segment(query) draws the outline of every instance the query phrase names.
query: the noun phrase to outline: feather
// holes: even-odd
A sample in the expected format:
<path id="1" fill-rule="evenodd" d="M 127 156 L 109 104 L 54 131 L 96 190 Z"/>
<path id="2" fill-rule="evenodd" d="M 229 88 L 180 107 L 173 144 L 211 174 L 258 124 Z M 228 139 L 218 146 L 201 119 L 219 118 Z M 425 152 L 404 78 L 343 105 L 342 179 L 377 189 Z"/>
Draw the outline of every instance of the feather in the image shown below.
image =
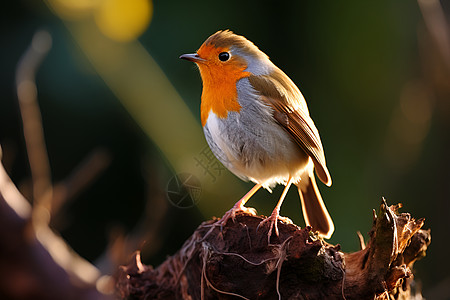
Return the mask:
<path id="1" fill-rule="evenodd" d="M 278 122 L 291 136 L 296 143 L 312 158 L 318 178 L 327 186 L 331 186 L 331 177 L 327 168 L 323 148 L 318 131 L 309 115 L 308 109 L 305 101 L 301 93 L 292 81 L 280 69 L 276 68 L 272 74 L 259 76 L 251 75 L 247 78 L 253 87 L 260 95 L 262 100 L 274 109 L 273 116 Z"/>

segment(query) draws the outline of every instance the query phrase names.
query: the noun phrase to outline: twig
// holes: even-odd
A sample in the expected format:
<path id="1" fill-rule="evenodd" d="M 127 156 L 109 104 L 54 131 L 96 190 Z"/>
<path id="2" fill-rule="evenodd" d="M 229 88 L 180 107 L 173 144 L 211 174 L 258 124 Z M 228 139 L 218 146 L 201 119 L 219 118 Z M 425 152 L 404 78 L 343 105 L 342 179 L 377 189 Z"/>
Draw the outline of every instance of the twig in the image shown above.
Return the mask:
<path id="1" fill-rule="evenodd" d="M 33 37 L 31 44 L 19 61 L 16 71 L 16 82 L 17 94 L 23 125 L 23 130 L 29 161 L 33 185 L 33 205 L 31 211 L 32 230 L 22 234 L 31 239 L 36 239 L 38 243 L 33 243 L 41 248 L 37 254 L 31 250 L 28 256 L 33 257 L 43 255 L 53 258 L 49 263 L 47 260 L 38 262 L 36 267 L 45 269 L 46 264 L 57 266 L 59 273 L 63 268 L 65 277 L 67 275 L 81 286 L 85 285 L 95 289 L 95 284 L 100 275 L 99 270 L 75 252 L 70 247 L 59 235 L 50 229 L 49 225 L 52 208 L 53 191 L 50 166 L 46 148 L 41 115 L 37 99 L 37 89 L 35 81 L 36 71 L 51 48 L 52 40 L 50 34 L 45 31 L 37 31 Z M 24 214 L 22 218 L 28 222 L 29 216 Z M 14 197 L 14 202 L 19 202 L 21 197 Z M 78 187 L 82 187 L 86 181 L 79 183 Z M 10 206 L 14 209 L 20 205 L 16 204 Z"/>
<path id="2" fill-rule="evenodd" d="M 23 129 L 29 161 L 33 185 L 33 200 L 34 204 L 33 213 L 33 222 L 39 223 L 48 224 L 51 209 L 52 189 L 50 167 L 45 143 L 40 110 L 37 101 L 37 90 L 35 82 L 35 77 L 37 70 L 51 47 L 52 41 L 50 34 L 45 31 L 38 31 L 34 36 L 31 44 L 19 62 L 16 71 L 16 80 L 17 94 L 23 125 Z"/>
<path id="3" fill-rule="evenodd" d="M 438 47 L 443 58 L 447 68 L 450 68 L 450 33 L 443 9 L 441 4 L 439 0 L 417 0 L 424 19 L 427 28 L 434 39 Z"/>
<path id="4" fill-rule="evenodd" d="M 357 233 L 360 245 L 360 250 L 364 250 L 366 247 L 365 243 L 364 238 L 360 231 L 357 231 Z"/>

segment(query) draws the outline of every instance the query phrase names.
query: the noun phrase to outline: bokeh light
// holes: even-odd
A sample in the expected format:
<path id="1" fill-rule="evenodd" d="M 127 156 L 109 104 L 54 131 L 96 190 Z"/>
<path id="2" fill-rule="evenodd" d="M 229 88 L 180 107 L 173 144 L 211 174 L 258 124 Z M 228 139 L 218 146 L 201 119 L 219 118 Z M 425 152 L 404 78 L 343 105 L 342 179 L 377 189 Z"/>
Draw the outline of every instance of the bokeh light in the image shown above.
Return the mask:
<path id="1" fill-rule="evenodd" d="M 69 21 L 74 21 L 93 16 L 96 24 L 103 34 L 113 40 L 120 42 L 126 42 L 137 39 L 147 28 L 150 23 L 153 11 L 153 5 L 151 0 L 57 0 L 47 0 L 48 5 L 54 12 L 57 15 L 64 20 Z"/>
<path id="2" fill-rule="evenodd" d="M 135 39 L 141 35 L 145 30 L 150 22 L 152 13 L 152 3 L 148 0 L 107 0 L 102 2 L 95 14 L 95 20 L 102 33 L 114 40 L 123 42 Z"/>

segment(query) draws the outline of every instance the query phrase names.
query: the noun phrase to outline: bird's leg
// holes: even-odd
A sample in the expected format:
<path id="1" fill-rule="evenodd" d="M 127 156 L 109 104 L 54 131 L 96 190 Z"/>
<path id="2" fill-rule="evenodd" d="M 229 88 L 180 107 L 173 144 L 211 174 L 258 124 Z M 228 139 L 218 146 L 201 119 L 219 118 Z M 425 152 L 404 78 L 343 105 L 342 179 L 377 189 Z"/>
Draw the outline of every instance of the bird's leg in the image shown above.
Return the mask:
<path id="1" fill-rule="evenodd" d="M 270 245 L 270 236 L 271 238 L 273 228 L 275 229 L 275 233 L 278 237 L 279 233 L 277 223 L 279 219 L 286 222 L 291 223 L 292 223 L 288 218 L 280 217 L 279 213 L 280 211 L 281 206 L 292 182 L 292 178 L 289 178 L 289 179 L 277 204 L 270 216 L 262 221 L 260 223 L 257 228 L 258 229 L 259 227 L 269 221 L 268 242 Z"/>
<path id="2" fill-rule="evenodd" d="M 207 239 L 205 238 L 213 231 L 215 227 L 220 226 L 221 230 L 221 234 L 224 224 L 225 226 L 229 219 L 233 219 L 233 223 L 235 220 L 236 212 L 242 212 L 254 215 L 256 215 L 256 210 L 252 208 L 248 208 L 244 206 L 245 204 L 251 197 L 261 186 L 261 184 L 256 184 L 253 188 L 238 201 L 230 210 L 226 212 L 222 218 L 213 224 L 212 225 L 208 232 L 203 236 L 203 239 Z"/>
<path id="3" fill-rule="evenodd" d="M 256 211 L 252 208 L 248 208 L 244 206 L 247 201 L 253 196 L 260 187 L 261 189 L 261 184 L 256 184 L 253 188 L 238 201 L 230 210 L 226 212 L 219 222 L 221 226 L 225 225 L 230 218 L 234 221 L 237 212 L 242 212 L 254 215 L 256 215 Z"/>

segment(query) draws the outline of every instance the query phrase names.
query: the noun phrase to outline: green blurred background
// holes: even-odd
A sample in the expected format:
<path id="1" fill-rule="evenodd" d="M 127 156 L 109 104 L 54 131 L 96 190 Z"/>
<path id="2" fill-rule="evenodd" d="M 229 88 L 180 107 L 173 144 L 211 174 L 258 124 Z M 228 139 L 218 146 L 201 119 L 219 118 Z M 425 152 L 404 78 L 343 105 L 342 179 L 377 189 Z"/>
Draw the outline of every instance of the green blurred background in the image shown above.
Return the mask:
<path id="1" fill-rule="evenodd" d="M 223 214 L 253 185 L 241 182 L 225 171 L 211 178 L 196 163 L 195 158 L 201 157 L 205 144 L 199 120 L 201 81 L 195 66 L 177 58 L 181 54 L 194 52 L 209 35 L 220 29 L 230 29 L 247 37 L 269 56 L 299 87 L 307 100 L 311 114 L 320 132 L 333 182 L 331 189 L 320 185 L 323 197 L 335 222 L 336 230 L 330 242 L 341 244 L 343 251 L 358 251 L 357 230 L 366 236 L 371 226 L 373 208 L 378 209 L 382 196 L 391 204 L 402 202 L 406 210 L 417 218 L 426 217 L 425 228 L 431 228 L 433 240 L 425 259 L 416 264 L 415 273 L 422 283 L 425 295 L 432 295 L 449 281 L 448 234 L 450 227 L 449 149 L 450 145 L 450 71 L 447 23 L 435 24 L 423 12 L 428 5 L 440 2 L 388 1 L 262 1 L 157 1 L 143 5 L 140 0 L 124 1 L 118 14 L 129 14 L 135 22 L 130 27 L 106 20 L 117 15 L 101 14 L 105 1 L 54 0 L 46 2 L 20 0 L 4 2 L 1 17 L 0 143 L 3 149 L 3 162 L 13 180 L 28 198 L 30 176 L 15 88 L 15 67 L 37 30 L 46 29 L 52 37 L 52 48 L 37 72 L 36 80 L 53 182 L 64 180 L 93 149 L 103 148 L 111 157 L 111 163 L 102 174 L 68 203 L 52 225 L 80 255 L 97 265 L 113 232 L 118 228 L 126 232 L 134 230 L 154 200 L 164 198 L 167 182 L 177 171 L 198 174 L 204 190 L 197 206 L 182 210 L 163 201 L 167 206 L 156 219 L 156 234 L 145 241 L 153 246 L 143 253 L 146 263 L 156 265 L 176 251 L 202 221 Z M 272 193 L 260 190 L 248 204 L 267 216 L 274 206 L 282 190 L 280 186 Z M 297 191 L 291 188 L 281 213 L 303 226 Z M 432 32 L 441 25 L 444 34 L 441 38 Z M 443 3 L 443 18 L 449 14 L 448 4 Z M 115 36 L 115 24 L 124 32 Z"/>

